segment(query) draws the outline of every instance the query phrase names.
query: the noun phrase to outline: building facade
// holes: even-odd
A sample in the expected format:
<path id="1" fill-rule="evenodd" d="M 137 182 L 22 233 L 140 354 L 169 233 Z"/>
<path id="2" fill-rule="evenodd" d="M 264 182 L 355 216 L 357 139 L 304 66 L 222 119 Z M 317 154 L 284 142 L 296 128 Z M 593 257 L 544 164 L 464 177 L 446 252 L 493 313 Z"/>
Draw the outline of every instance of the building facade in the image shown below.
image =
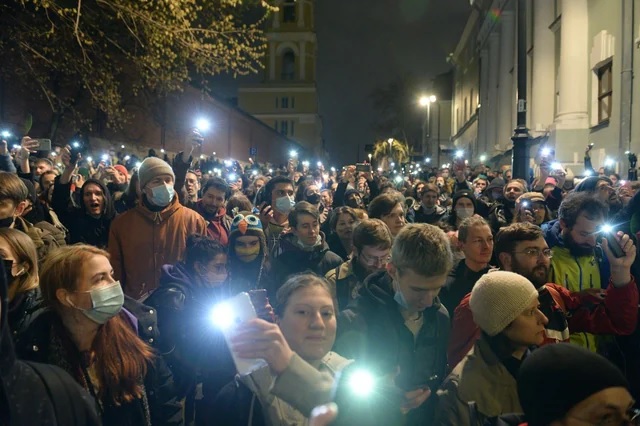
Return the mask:
<path id="1" fill-rule="evenodd" d="M 640 95 L 640 86 L 631 82 L 640 69 L 638 50 L 640 43 L 640 0 L 526 0 L 527 77 L 527 125 L 533 140 L 529 151 L 533 162 L 541 145 L 553 148 L 558 161 L 581 175 L 583 156 L 587 144 L 594 143 L 592 158 L 595 166 L 603 165 L 606 157 L 612 159 L 618 170 L 625 172 L 627 167 L 625 151 L 640 152 L 640 108 L 634 106 L 632 100 Z M 452 106 L 453 143 L 458 147 L 467 150 L 475 161 L 482 154 L 502 163 L 509 161 L 518 103 L 517 84 L 517 0 L 471 0 L 473 10 L 451 60 L 454 66 L 454 98 Z"/>
<path id="2" fill-rule="evenodd" d="M 315 0 L 280 0 L 278 12 L 273 14 L 267 25 L 266 32 L 268 47 L 264 60 L 264 76 L 261 84 L 240 87 L 238 93 L 238 106 L 285 136 L 296 141 L 309 152 L 320 156 L 324 155 L 322 135 L 322 123 L 318 111 L 318 99 L 316 87 L 316 66 L 317 50 L 314 23 L 314 14 Z"/>

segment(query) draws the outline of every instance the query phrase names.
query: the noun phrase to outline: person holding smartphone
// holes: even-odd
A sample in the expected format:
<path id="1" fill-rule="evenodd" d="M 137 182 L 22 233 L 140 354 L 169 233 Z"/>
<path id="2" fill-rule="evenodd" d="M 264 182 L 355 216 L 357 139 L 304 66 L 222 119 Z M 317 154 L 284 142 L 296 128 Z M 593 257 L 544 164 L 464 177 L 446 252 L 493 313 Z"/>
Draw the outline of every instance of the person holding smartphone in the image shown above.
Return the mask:
<path id="1" fill-rule="evenodd" d="M 270 425 L 293 424 L 298 425 L 305 424 L 313 408 L 317 405 L 330 402 L 336 374 L 352 362 L 332 351 L 337 329 L 336 312 L 337 308 L 329 285 L 323 278 L 313 274 L 299 274 L 288 279 L 278 291 L 276 299 L 276 325 L 258 318 L 240 326 L 232 339 L 231 349 L 241 358 L 264 359 L 267 365 L 244 376 L 238 376 L 219 393 L 211 409 L 216 415 L 217 424 L 232 425 L 248 425 L 263 424 Z"/>

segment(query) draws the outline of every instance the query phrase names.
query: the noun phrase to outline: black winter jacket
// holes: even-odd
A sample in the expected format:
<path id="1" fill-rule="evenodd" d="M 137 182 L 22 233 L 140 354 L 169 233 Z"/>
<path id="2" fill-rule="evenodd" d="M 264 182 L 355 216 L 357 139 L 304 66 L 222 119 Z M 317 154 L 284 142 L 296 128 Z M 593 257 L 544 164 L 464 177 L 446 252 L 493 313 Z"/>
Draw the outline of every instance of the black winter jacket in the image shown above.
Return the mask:
<path id="1" fill-rule="evenodd" d="M 175 395 L 173 378 L 162 357 L 157 356 L 149 366 L 144 380 L 145 392 L 143 398 L 118 406 L 107 404 L 103 406 L 101 415 L 103 426 L 182 425 L 182 408 Z M 74 359 L 83 359 L 71 341 L 58 315 L 49 309 L 42 309 L 29 325 L 22 336 L 18 336 L 16 351 L 25 359 L 59 366 L 80 381 L 80 377 L 76 377 L 83 368 L 80 364 L 72 365 Z M 119 315 L 126 320 L 135 323 L 139 337 L 150 345 L 156 344 L 158 336 L 155 310 L 127 297 L 124 308 Z"/>
<path id="2" fill-rule="evenodd" d="M 92 179 L 87 180 L 80 192 L 80 207 L 75 207 L 70 204 L 70 184 L 63 184 L 59 183 L 59 178 L 56 178 L 51 204 L 54 211 L 58 216 L 63 225 L 68 229 L 69 233 L 68 237 L 70 244 L 81 243 L 89 244 L 101 248 L 106 248 L 108 243 L 109 231 L 111 223 L 115 216 L 115 211 L 109 190 L 102 182 Z M 83 193 L 88 184 L 95 184 L 101 187 L 104 194 L 105 209 L 103 214 L 99 218 L 95 218 L 86 213 L 86 209 L 83 200 Z"/>
<path id="3" fill-rule="evenodd" d="M 10 313 L 7 301 L 7 285 L 3 266 L 0 261 L 0 416 L 0 425 L 21 426 L 25 425 L 34 426 L 96 426 L 100 424 L 96 414 L 94 401 L 71 377 L 59 368 L 53 367 L 59 378 L 58 383 L 67 393 L 66 398 L 72 403 L 74 408 L 58 406 L 54 400 L 50 397 L 44 382 L 34 369 L 26 363 L 18 360 L 15 354 L 10 330 L 8 317 Z M 76 423 L 62 425 L 56 415 L 56 410 L 72 410 L 77 414 Z"/>
<path id="4" fill-rule="evenodd" d="M 384 375 L 392 374 L 400 369 L 395 381 L 396 385 L 406 392 L 427 386 L 434 392 L 445 378 L 447 367 L 446 350 L 450 330 L 448 313 L 437 299 L 433 306 L 423 312 L 424 323 L 415 340 L 411 331 L 407 328 L 399 306 L 395 301 L 391 278 L 384 270 L 370 275 L 366 280 L 358 296 L 340 315 L 338 325 L 338 336 L 334 349 L 339 354 L 370 366 L 372 370 Z M 428 425 L 432 422 L 437 399 L 434 394 L 422 406 L 409 412 L 405 425 Z"/>
<path id="5" fill-rule="evenodd" d="M 295 243 L 295 238 L 293 234 L 284 234 L 279 239 L 273 251 L 271 275 L 271 288 L 268 288 L 270 300 L 275 300 L 275 296 L 279 287 L 283 285 L 288 277 L 294 274 L 306 272 L 312 272 L 320 276 L 324 277 L 326 273 L 342 264 L 343 260 L 336 254 L 330 251 L 322 233 L 322 243 L 310 251 L 304 250 Z"/>

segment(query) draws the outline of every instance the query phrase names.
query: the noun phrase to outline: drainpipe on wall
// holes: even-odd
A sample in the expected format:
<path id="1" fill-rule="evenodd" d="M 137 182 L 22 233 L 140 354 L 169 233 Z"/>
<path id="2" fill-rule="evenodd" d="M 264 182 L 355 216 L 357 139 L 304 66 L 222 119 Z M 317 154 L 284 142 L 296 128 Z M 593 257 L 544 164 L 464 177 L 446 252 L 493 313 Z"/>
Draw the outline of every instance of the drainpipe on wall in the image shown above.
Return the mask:
<path id="1" fill-rule="evenodd" d="M 620 101 L 620 127 L 619 150 L 620 154 L 631 150 L 632 120 L 632 98 L 634 44 L 634 0 L 622 0 L 621 43 L 622 47 L 621 62 L 621 78 Z"/>

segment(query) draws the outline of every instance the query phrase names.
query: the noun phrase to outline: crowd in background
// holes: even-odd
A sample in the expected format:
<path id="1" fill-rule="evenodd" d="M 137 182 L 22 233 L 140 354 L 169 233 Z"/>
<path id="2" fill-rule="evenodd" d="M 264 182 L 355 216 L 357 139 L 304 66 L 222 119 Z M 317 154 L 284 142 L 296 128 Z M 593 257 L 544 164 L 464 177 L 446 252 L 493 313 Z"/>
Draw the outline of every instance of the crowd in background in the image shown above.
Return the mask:
<path id="1" fill-rule="evenodd" d="M 514 179 L 510 169 L 467 164 L 459 152 L 446 167 L 407 164 L 384 172 L 366 163 L 326 169 L 320 161 L 312 165 L 293 154 L 280 165 L 200 157 L 196 139 L 190 151 L 158 157 L 152 149 L 144 160 L 115 151 L 96 156 L 83 142 L 41 152 L 38 140 L 25 137 L 14 145 L 0 141 L 0 256 L 3 260 L 0 352 L 0 424 L 209 425 L 306 425 L 314 407 L 336 401 L 340 424 L 455 425 L 510 424 L 615 425 L 636 424 L 635 399 L 640 398 L 640 333 L 637 329 L 640 270 L 636 244 L 640 233 L 640 185 L 603 168 L 594 171 L 586 147 L 584 177 L 573 178 L 545 152 L 538 158 L 535 176 Z M 249 295 L 257 318 L 237 326 L 230 339 L 210 321 L 211 308 L 244 291 Z M 350 387 L 352 377 L 380 390 L 365 403 Z M 237 359 L 262 359 L 265 365 L 245 375 L 237 375 Z M 364 370 L 376 380 L 369 382 L 359 375 Z M 60 399 L 61 388 L 70 398 Z"/>

